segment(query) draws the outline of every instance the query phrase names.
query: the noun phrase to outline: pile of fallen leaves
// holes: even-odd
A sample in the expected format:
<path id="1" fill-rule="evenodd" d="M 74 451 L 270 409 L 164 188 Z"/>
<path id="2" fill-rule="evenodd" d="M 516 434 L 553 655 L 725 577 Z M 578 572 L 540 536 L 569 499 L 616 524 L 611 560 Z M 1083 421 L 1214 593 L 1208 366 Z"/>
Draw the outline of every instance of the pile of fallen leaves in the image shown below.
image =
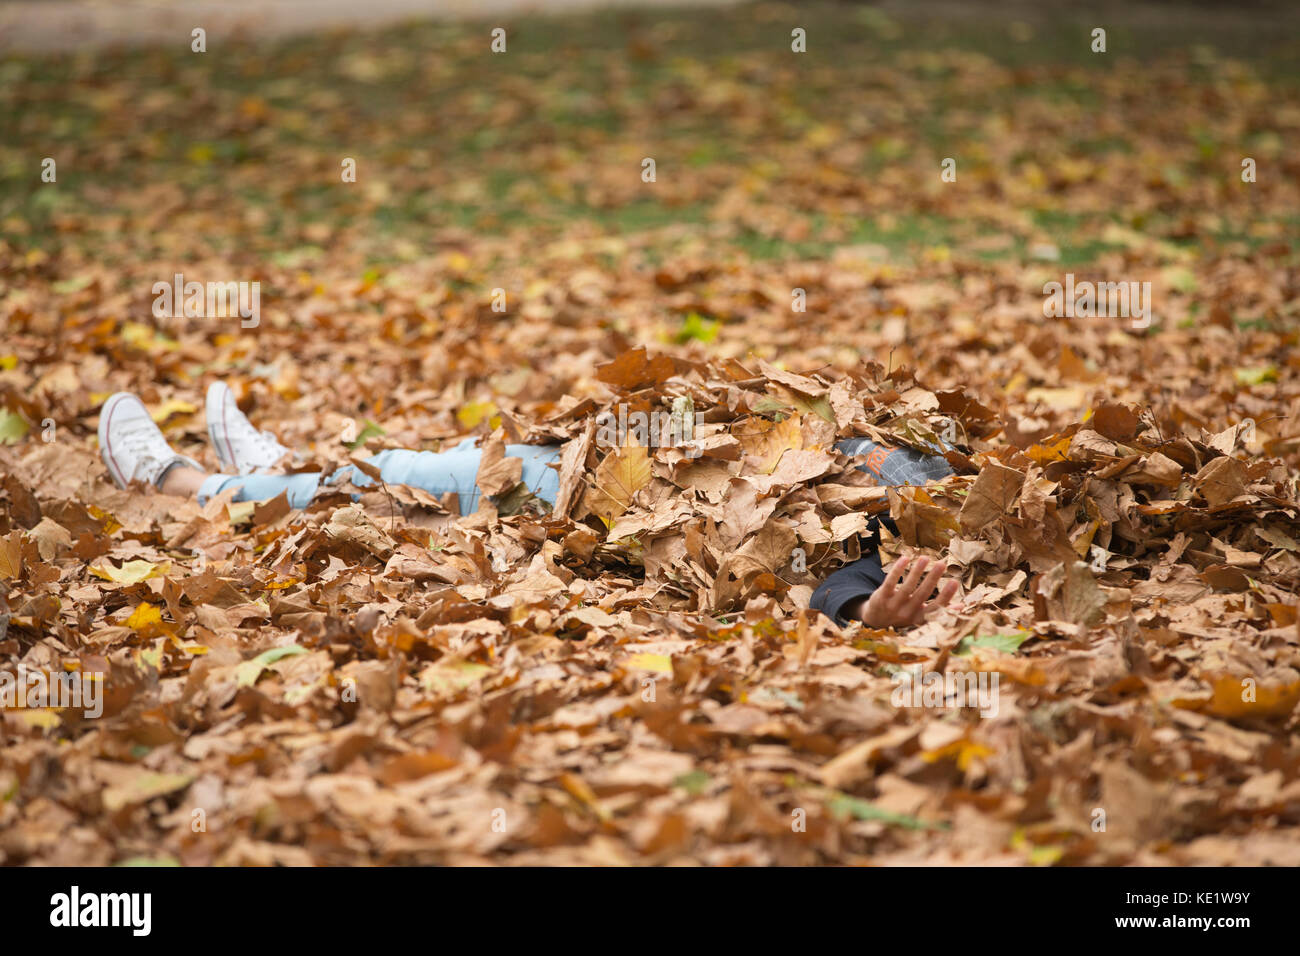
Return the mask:
<path id="1" fill-rule="evenodd" d="M 469 516 L 415 488 L 335 486 L 298 513 L 285 503 L 195 502 L 114 490 L 86 451 L 73 468 L 59 444 L 6 453 L 0 566 L 11 607 L 4 652 L 32 668 L 102 674 L 106 708 L 99 720 L 51 710 L 6 711 L 4 854 L 10 862 L 166 856 L 183 862 L 654 861 L 808 862 L 875 859 L 984 859 L 1012 851 L 1035 861 L 1118 861 L 1160 852 L 1177 861 L 1188 839 L 1244 829 L 1297 799 L 1285 769 L 1300 691 L 1296 604 L 1300 557 L 1297 480 L 1282 461 L 1241 454 L 1238 425 L 1216 434 L 1168 434 L 1134 407 L 1111 403 L 1023 448 L 988 438 L 1004 430 L 995 412 L 958 388 L 931 392 L 904 370 L 797 374 L 767 364 L 676 359 L 633 348 L 596 368 L 590 396 L 564 396 L 537 422 L 502 416 L 486 438 L 481 482 L 499 495 Z M 805 607 L 818 579 L 858 553 L 868 514 L 889 511 L 899 535 L 882 534 L 887 556 L 906 546 L 945 556 L 967 588 L 962 604 L 907 632 L 840 629 Z M 928 488 L 883 488 L 833 446 L 856 434 L 921 448 L 956 430 L 955 476 Z M 892 706 L 897 667 L 998 672 L 1002 688 L 997 715 Z M 686 395 L 697 419 L 690 446 L 607 446 L 594 440 L 597 412 L 614 407 L 665 409 Z M 555 512 L 533 507 L 501 452 L 506 439 L 566 440 Z M 1266 773 L 1247 758 L 1271 753 Z"/>
<path id="2" fill-rule="evenodd" d="M 1114 19 L 1111 54 L 1088 51 L 1089 25 L 1006 22 L 947 7 L 927 21 L 846 4 L 756 5 L 734 12 L 520 22 L 506 57 L 489 54 L 482 25 L 424 24 L 198 54 L 164 49 L 0 62 L 0 669 L 100 675 L 105 712 L 14 707 L 0 711 L 0 861 L 7 863 L 1300 863 L 1297 623 L 1300 437 L 1300 164 L 1285 144 L 1299 133 L 1289 11 L 1227 18 L 1214 30 L 1180 7 L 1162 28 Z M 325 471 L 386 448 L 445 449 L 473 435 L 486 452 L 478 481 L 495 495 L 471 515 L 412 487 L 334 485 L 300 512 L 284 502 L 197 502 L 112 486 L 95 447 L 99 407 L 114 390 L 138 392 L 173 445 L 215 472 L 201 402 L 211 381 L 227 381 L 249 417 Z M 840 628 L 806 606 L 818 580 L 862 553 L 869 517 L 888 514 L 884 559 L 911 549 L 943 557 L 964 585 L 959 603 L 914 630 Z M 1045 318 L 1043 286 L 1070 271 L 1081 281 L 1151 281 L 1152 321 Z M 188 281 L 259 281 L 261 320 L 153 317 L 151 288 L 180 271 Z M 920 449 L 945 441 L 954 476 L 924 488 L 883 489 L 834 443 L 855 436 Z M 899 673 L 998 675 L 998 708 L 896 706 Z M 564 442 L 555 510 L 528 499 L 505 444 Z M 618 411 L 692 418 L 688 444 L 608 443 L 596 420 Z M 809 53 L 790 53 L 791 22 L 808 25 Z M 36 184 L 43 156 L 58 158 L 58 181 Z M 357 182 L 340 182 L 340 158 L 357 158 Z M 946 156 L 958 158 L 956 183 L 938 177 Z M 1243 156 L 1257 160 L 1257 182 L 1241 180 Z M 1224 52 L 1231 34 L 1255 59 Z"/>

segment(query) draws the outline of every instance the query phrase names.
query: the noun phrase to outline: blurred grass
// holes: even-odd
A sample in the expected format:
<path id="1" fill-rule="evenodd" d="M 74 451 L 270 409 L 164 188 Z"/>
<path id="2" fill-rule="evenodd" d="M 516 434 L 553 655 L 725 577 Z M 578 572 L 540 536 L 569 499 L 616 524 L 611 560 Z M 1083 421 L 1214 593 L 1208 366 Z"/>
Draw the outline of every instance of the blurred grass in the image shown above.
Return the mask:
<path id="1" fill-rule="evenodd" d="M 171 50 L 5 58 L 0 72 L 0 237 L 20 249 L 57 250 L 69 241 L 99 249 L 105 258 L 163 252 L 148 234 L 122 238 L 137 227 L 141 190 L 172 183 L 207 215 L 191 219 L 214 251 L 307 255 L 325 239 L 304 241 L 303 230 L 315 224 L 324 236 L 345 227 L 371 232 L 367 259 L 411 258 L 433 230 L 452 227 L 487 235 L 529 230 L 540 241 L 580 226 L 615 235 L 642 234 L 678 225 L 705 226 L 719 217 L 714 189 L 725 171 L 740 177 L 762 165 L 772 144 L 788 145 L 825 127 L 841 129 L 864 102 L 881 128 L 854 174 L 867 179 L 955 148 L 988 146 L 987 117 L 1038 106 L 1086 114 L 1104 107 L 1085 20 L 1028 23 L 928 14 L 897 18 L 871 7 L 820 4 L 523 18 L 509 22 L 509 55 L 489 55 L 484 24 L 419 22 L 371 34 L 337 33 L 192 53 L 182 44 Z M 1294 104 L 1300 77 L 1297 34 L 1253 17 L 1209 34 L 1175 7 L 1159 29 L 1109 26 L 1110 67 L 1129 70 L 1141 85 L 1146 65 L 1157 60 L 1210 92 L 1244 82 L 1267 84 L 1281 104 Z M 840 244 L 878 243 L 892 256 L 913 260 L 949 240 L 954 220 L 914 197 L 903 195 L 885 217 L 807 208 L 810 230 L 801 238 L 739 224 L 727 241 L 753 258 L 824 257 Z M 1027 211 L 1028 222 L 1057 236 L 1063 263 L 1087 262 L 1115 246 L 1098 236 L 1121 211 L 1089 208 L 1066 194 Z M 640 154 L 656 156 L 661 172 L 683 169 L 710 180 L 669 199 L 602 195 L 580 173 L 587 164 L 627 159 L 634 171 Z M 1192 179 L 1221 158 L 1229 143 L 1208 124 L 1184 132 L 1199 143 L 1199 158 L 1186 151 L 1168 157 L 1168 179 Z M 1058 150 L 1093 159 L 1132 154 L 1131 138 L 1084 125 Z M 362 190 L 338 188 L 337 161 L 341 155 L 358 156 Z M 1297 210 L 1259 208 L 1250 214 L 1295 236 Z M 1167 233 L 1182 209 L 1144 209 L 1140 225 Z M 1241 220 L 1209 233 L 1215 241 L 1258 244 Z M 976 252 L 982 258 L 1025 257 L 1027 242 L 1016 234 L 1003 248 Z M 59 159 L 58 190 L 40 188 L 40 160 Z M 790 57 L 789 24 L 807 29 L 810 53 Z M 885 109 L 900 94 L 913 114 L 901 125 Z M 1009 68 L 1011 82 L 970 83 L 970 76 Z M 1241 56 L 1241 75 L 1224 77 L 1223 58 Z M 880 67 L 897 72 L 899 87 L 881 81 Z M 762 104 L 762 116 L 746 116 L 736 105 Z M 1253 137 L 1270 147 L 1268 131 L 1246 130 Z M 378 178 L 385 184 L 380 194 L 363 191 Z"/>

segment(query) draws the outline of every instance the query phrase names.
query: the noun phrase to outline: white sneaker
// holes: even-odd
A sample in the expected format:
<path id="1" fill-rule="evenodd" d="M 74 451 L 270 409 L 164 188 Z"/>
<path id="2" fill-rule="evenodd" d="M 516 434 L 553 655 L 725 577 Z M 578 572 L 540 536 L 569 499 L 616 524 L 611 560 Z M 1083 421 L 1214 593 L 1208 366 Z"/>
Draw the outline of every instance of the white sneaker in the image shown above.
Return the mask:
<path id="1" fill-rule="evenodd" d="M 113 480 L 119 488 L 125 488 L 134 480 L 145 482 L 157 488 L 170 466 L 184 464 L 202 471 L 198 462 L 173 450 L 139 398 L 127 391 L 110 395 L 101 408 L 98 431 L 101 454 Z"/>
<path id="2" fill-rule="evenodd" d="M 238 407 L 232 391 L 224 383 L 214 382 L 207 391 L 205 409 L 207 427 L 210 440 L 224 470 L 243 475 L 267 471 L 291 451 L 279 443 L 270 431 L 257 431 Z"/>

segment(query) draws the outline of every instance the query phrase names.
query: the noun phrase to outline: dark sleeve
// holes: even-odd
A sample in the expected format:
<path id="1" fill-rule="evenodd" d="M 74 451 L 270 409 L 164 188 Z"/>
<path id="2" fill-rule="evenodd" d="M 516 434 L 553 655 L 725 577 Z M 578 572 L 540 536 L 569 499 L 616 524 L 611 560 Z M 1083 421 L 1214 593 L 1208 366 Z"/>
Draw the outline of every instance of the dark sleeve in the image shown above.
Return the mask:
<path id="1" fill-rule="evenodd" d="M 818 587 L 810 601 L 810 607 L 821 611 L 843 626 L 849 622 L 840 613 L 847 604 L 870 596 L 883 583 L 885 576 L 877 548 L 879 541 L 879 528 L 882 523 L 893 533 L 898 534 L 898 528 L 888 516 L 877 516 L 870 520 L 862 540 L 863 556 L 831 573 Z"/>
<path id="2" fill-rule="evenodd" d="M 827 577 L 816 590 L 810 602 L 810 606 L 825 613 L 842 626 L 848 622 L 841 615 L 841 610 L 849 603 L 870 596 L 884 581 L 884 573 L 878 552 L 873 548 L 860 559 L 838 569 Z"/>

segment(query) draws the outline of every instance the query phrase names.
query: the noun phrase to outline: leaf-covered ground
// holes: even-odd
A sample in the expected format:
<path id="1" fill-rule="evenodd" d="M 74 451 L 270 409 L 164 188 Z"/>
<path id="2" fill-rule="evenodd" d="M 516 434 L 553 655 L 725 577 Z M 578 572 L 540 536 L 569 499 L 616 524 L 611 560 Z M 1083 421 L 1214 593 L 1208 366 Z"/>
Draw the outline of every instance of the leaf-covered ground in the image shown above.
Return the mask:
<path id="1" fill-rule="evenodd" d="M 256 45 L 0 59 L 0 587 L 4 665 L 103 674 L 104 716 L 14 708 L 0 713 L 0 860 L 6 863 L 755 863 L 1300 864 L 1300 624 L 1299 171 L 1296 14 L 1114 8 L 1103 24 L 943 7 L 925 16 L 835 4 L 510 21 L 508 53 L 490 54 L 489 24 L 438 23 Z M 321 497 L 306 512 L 117 491 L 96 454 L 97 407 L 114 390 L 138 391 L 177 447 L 216 470 L 202 421 L 202 392 L 213 379 L 229 381 L 252 418 L 323 466 L 382 448 L 576 438 L 561 474 L 564 514 L 543 515 L 516 494 L 461 520 L 424 494 L 397 487 Z M 947 558 L 966 588 L 962 606 L 910 631 L 843 630 L 805 607 L 816 581 L 856 553 L 866 513 L 895 516 L 889 556 L 910 545 Z M 836 436 L 871 435 L 909 443 L 955 434 L 957 476 L 929 489 L 887 492 L 830 449 Z M 701 457 L 588 444 L 593 415 L 616 404 L 664 412 L 686 395 L 700 418 Z M 1080 280 L 1151 281 L 1155 316 L 1147 329 L 1120 318 L 1044 318 L 1043 285 L 1071 272 Z M 151 287 L 178 272 L 194 280 L 261 282 L 262 320 L 153 318 Z M 898 667 L 999 675 L 999 711 L 892 704 Z M 1108 27 L 1108 53 L 1090 52 L 1090 30 Z M 792 28 L 807 30 L 808 52 L 790 51 Z"/>

